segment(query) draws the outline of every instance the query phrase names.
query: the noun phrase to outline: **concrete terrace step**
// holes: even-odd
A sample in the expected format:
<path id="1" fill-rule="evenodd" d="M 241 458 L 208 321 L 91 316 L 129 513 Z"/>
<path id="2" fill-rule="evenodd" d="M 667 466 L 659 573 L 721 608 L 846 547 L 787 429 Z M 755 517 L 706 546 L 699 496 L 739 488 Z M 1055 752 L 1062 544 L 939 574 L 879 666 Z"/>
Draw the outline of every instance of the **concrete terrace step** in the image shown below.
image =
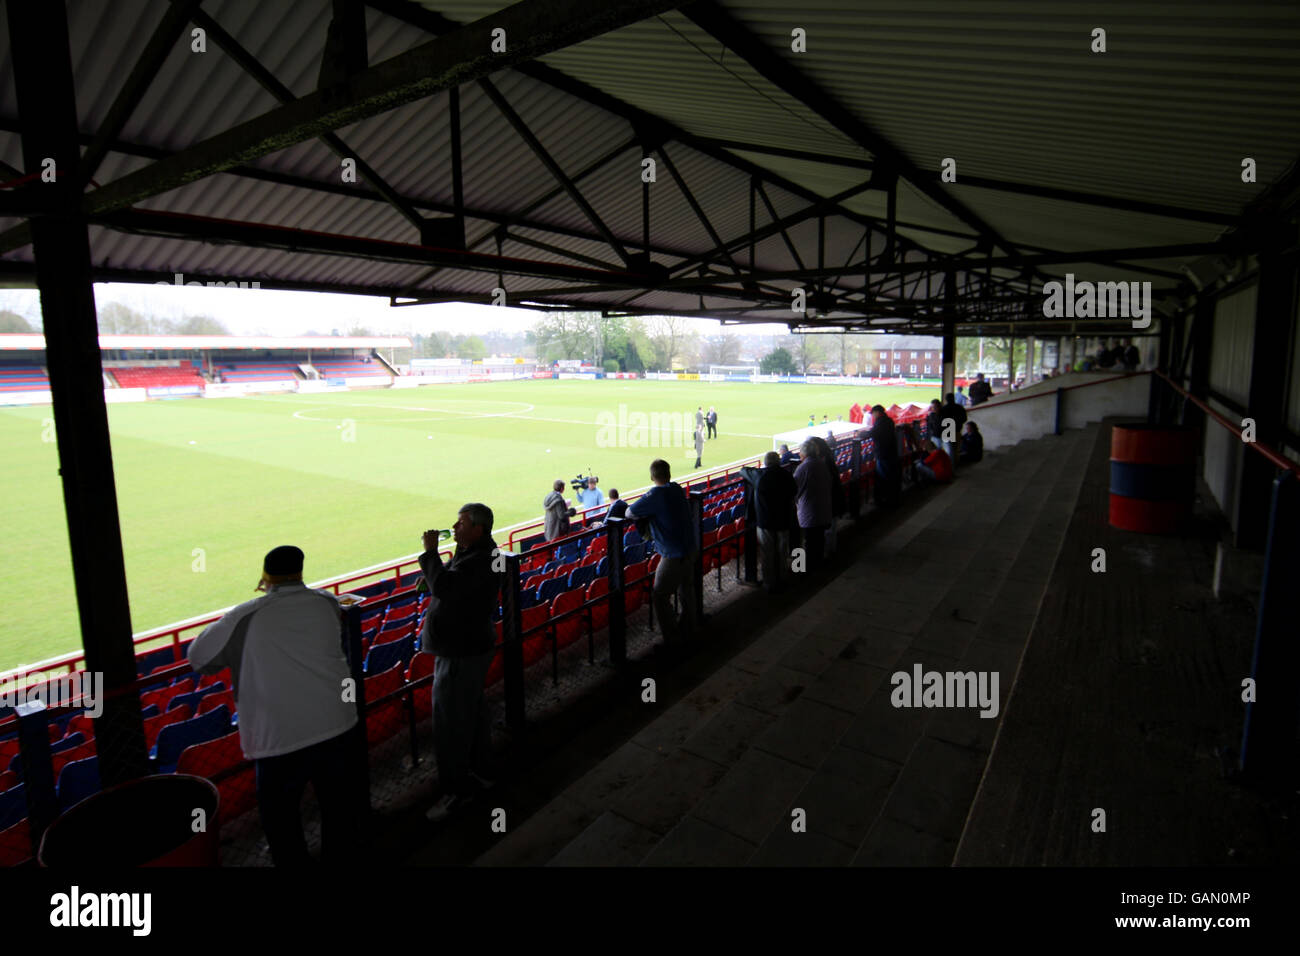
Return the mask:
<path id="1" fill-rule="evenodd" d="M 478 860 L 481 865 L 552 863 L 556 865 L 844 865 L 949 864 L 994 740 L 996 730 L 1098 433 L 1095 426 L 993 452 L 984 462 L 961 472 L 955 484 L 930 498 L 786 618 L 774 625 Z M 977 710 L 893 708 L 890 675 L 918 663 L 927 671 L 998 671 L 998 718 L 980 718 Z M 807 833 L 791 831 L 792 809 L 806 811 Z"/>

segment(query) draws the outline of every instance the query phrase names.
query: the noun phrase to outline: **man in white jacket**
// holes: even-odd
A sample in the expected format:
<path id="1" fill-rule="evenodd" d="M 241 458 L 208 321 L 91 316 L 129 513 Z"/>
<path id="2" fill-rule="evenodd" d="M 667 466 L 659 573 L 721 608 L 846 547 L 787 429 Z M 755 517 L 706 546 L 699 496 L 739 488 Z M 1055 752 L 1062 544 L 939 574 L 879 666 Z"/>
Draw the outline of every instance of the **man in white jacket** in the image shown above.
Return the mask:
<path id="1" fill-rule="evenodd" d="M 358 718 L 351 672 L 344 653 L 343 621 L 336 598 L 328 591 L 308 589 L 302 582 L 303 551 L 293 546 L 280 546 L 267 553 L 259 588 L 267 594 L 238 606 L 205 629 L 190 645 L 187 658 L 196 672 L 210 674 L 229 667 L 238 712 L 240 740 L 245 756 L 255 762 L 260 815 L 275 866 L 302 866 L 310 863 L 299 807 L 307 783 L 311 781 L 322 812 L 322 856 L 327 863 L 347 862 L 358 850 L 361 822 L 368 805 L 365 783 L 365 741 Z"/>

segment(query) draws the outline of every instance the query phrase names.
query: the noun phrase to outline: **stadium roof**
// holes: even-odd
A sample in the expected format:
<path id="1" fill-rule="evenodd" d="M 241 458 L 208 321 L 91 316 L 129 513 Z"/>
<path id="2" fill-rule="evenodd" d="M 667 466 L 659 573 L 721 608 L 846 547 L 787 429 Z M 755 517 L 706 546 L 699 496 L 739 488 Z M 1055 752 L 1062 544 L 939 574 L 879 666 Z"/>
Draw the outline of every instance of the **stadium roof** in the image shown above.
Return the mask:
<path id="1" fill-rule="evenodd" d="M 99 345 L 102 350 L 312 350 L 399 348 L 410 348 L 412 344 L 407 337 L 356 337 L 322 336 L 284 337 L 254 336 L 250 337 L 197 335 L 99 335 Z M 0 334 L 0 350 L 44 350 L 46 345 L 44 336 L 39 334 Z"/>
<path id="2" fill-rule="evenodd" d="M 947 320 L 993 328 L 1013 320 L 1057 329 L 1041 316 L 1042 283 L 1070 272 L 1083 279 L 1149 281 L 1167 298 L 1188 293 L 1271 242 L 1266 219 L 1295 199 L 1291 167 L 1300 150 L 1300 5 L 1193 0 L 1168 7 L 1134 3 L 923 0 L 866 9 L 860 1 L 708 0 L 681 6 L 662 0 L 529 0 L 499 11 L 499 0 L 259 3 L 254 0 L 117 0 L 113 5 L 68 4 L 72 57 L 95 279 L 116 281 L 257 280 L 263 287 L 368 293 L 411 302 L 490 302 L 500 286 L 508 304 L 712 316 L 735 321 L 793 321 L 792 289 L 805 288 L 812 311 L 802 323 L 936 333 Z M 24 165 L 7 25 L 0 19 L 0 157 L 5 178 L 24 181 L 0 197 L 0 282 L 32 283 L 31 227 L 20 217 L 45 203 L 35 164 Z M 656 182 L 642 184 L 642 154 L 656 161 Z M 505 29 L 506 53 L 491 52 L 491 29 Z M 192 52 L 192 28 L 205 30 L 206 53 Z M 1243 159 L 1254 160 L 1258 183 L 1242 182 Z M 1093 52 L 1095 27 L 1106 29 L 1106 52 Z M 940 176 L 945 159 L 956 160 L 956 182 Z M 804 31 L 806 52 L 793 51 L 792 31 Z M 346 181 L 342 161 L 355 160 L 356 180 Z"/>

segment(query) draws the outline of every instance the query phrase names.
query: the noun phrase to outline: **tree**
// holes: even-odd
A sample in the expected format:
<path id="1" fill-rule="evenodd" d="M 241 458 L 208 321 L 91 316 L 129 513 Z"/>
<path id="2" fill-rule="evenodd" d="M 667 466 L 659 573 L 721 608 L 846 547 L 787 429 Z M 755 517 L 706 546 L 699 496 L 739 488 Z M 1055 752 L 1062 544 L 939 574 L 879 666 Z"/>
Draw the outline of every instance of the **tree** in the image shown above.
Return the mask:
<path id="1" fill-rule="evenodd" d="M 734 365 L 738 363 L 741 347 L 741 340 L 738 335 L 731 333 L 722 334 L 708 337 L 704 340 L 701 361 L 701 365 Z"/>
<path id="2" fill-rule="evenodd" d="M 659 316 L 652 320 L 649 330 L 649 336 L 653 358 L 653 363 L 658 370 L 671 371 L 674 363 L 682 354 L 683 341 L 686 336 L 687 327 L 685 319 L 679 316 Z"/>
<path id="3" fill-rule="evenodd" d="M 174 330 L 175 334 L 188 335 L 230 335 L 230 331 L 222 322 L 211 316 L 202 315 L 186 316 L 177 323 Z"/>
<path id="4" fill-rule="evenodd" d="M 819 364 L 825 361 L 827 350 L 825 336 L 802 333 L 795 336 L 795 356 L 802 374 L 807 374 L 810 366 Z"/>
<path id="5" fill-rule="evenodd" d="M 482 338 L 476 335 L 471 335 L 464 338 L 459 344 L 457 350 L 458 357 L 475 361 L 481 361 L 487 356 L 488 350 Z"/>
<path id="6" fill-rule="evenodd" d="M 582 312 L 557 312 L 549 313 L 539 321 L 535 328 L 538 358 L 540 363 L 548 365 L 557 360 L 587 359 L 596 358 L 601 349 L 600 313 Z"/>
<path id="7" fill-rule="evenodd" d="M 35 331 L 26 318 L 9 310 L 2 310 L 0 314 L 0 333 L 30 333 Z"/>
<path id="8" fill-rule="evenodd" d="M 101 334 L 127 335 L 132 334 L 148 334 L 155 331 L 153 321 L 148 317 L 127 306 L 115 302 L 111 302 L 97 310 L 98 329 Z"/>
<path id="9" fill-rule="evenodd" d="M 794 360 L 789 351 L 778 347 L 760 360 L 760 371 L 764 374 L 794 374 L 796 367 Z"/>

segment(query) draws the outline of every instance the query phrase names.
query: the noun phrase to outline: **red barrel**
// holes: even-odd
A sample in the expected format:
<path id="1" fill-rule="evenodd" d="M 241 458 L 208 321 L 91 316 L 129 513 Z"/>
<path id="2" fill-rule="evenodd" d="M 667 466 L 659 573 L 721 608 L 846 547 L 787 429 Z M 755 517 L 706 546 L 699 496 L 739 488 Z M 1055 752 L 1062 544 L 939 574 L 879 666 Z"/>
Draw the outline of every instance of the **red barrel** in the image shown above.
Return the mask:
<path id="1" fill-rule="evenodd" d="M 41 866 L 53 868 L 218 866 L 219 862 L 219 789 L 206 778 L 182 774 L 145 776 L 110 788 L 81 801 L 56 819 L 44 833 L 37 859 Z M 202 819 L 203 831 L 195 832 L 196 820 Z"/>
<path id="2" fill-rule="evenodd" d="M 1179 531 L 1190 515 L 1194 496 L 1197 437 L 1193 430 L 1143 424 L 1116 424 L 1112 432 L 1109 522 L 1113 527 L 1136 532 L 1167 534 Z"/>

